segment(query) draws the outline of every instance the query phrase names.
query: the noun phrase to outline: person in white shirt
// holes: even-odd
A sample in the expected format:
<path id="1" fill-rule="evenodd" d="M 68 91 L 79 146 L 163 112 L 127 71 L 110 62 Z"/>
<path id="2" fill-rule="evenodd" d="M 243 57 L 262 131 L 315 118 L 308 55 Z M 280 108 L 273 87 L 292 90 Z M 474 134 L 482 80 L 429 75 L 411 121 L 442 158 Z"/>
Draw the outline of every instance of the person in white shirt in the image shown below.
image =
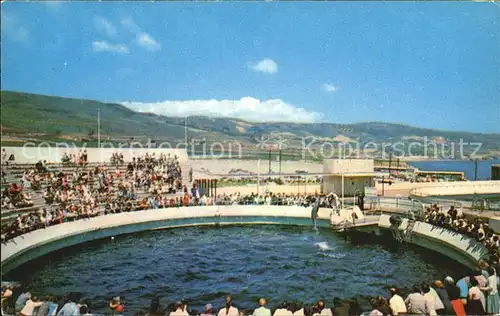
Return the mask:
<path id="1" fill-rule="evenodd" d="M 438 294 L 434 288 L 430 287 L 430 294 L 434 297 L 435 301 L 435 308 L 436 312 L 440 311 L 439 312 L 444 314 L 445 308 L 445 307 L 441 299 Z"/>
<path id="2" fill-rule="evenodd" d="M 252 315 L 255 316 L 271 316 L 271 311 L 267 308 L 266 307 L 267 303 L 266 299 L 262 298 L 259 301 L 259 308 L 255 309 Z"/>
<path id="3" fill-rule="evenodd" d="M 295 316 L 303 316 L 305 315 L 304 311 L 304 307 L 302 306 L 298 306 L 301 308 L 297 310 L 292 314 Z"/>
<path id="4" fill-rule="evenodd" d="M 324 301 L 320 300 L 317 303 L 318 308 L 319 310 L 319 314 L 322 316 L 333 316 L 333 314 L 330 308 L 326 308 L 325 305 Z"/>
<path id="5" fill-rule="evenodd" d="M 239 316 L 239 312 L 237 308 L 233 306 L 232 305 L 232 298 L 231 296 L 227 296 L 226 299 L 226 306 L 223 308 L 219 310 L 218 316 Z"/>
<path id="6" fill-rule="evenodd" d="M 169 315 L 172 316 L 189 316 L 188 312 L 184 309 L 184 305 L 182 302 L 178 301 L 175 305 L 176 305 L 176 311 L 170 313 Z"/>
<path id="7" fill-rule="evenodd" d="M 425 295 L 423 295 L 428 305 L 429 310 L 428 312 L 430 316 L 434 316 L 437 315 L 436 308 L 436 301 L 434 297 L 431 293 L 431 291 L 429 285 L 425 284 L 423 285 L 422 286 L 422 290 L 424 294 Z"/>
<path id="8" fill-rule="evenodd" d="M 289 310 L 288 309 L 288 303 L 286 302 L 284 302 L 280 304 L 280 308 L 276 309 L 276 310 L 273 315 L 274 316 L 293 316 L 293 313 Z"/>
<path id="9" fill-rule="evenodd" d="M 394 316 L 396 316 L 400 314 L 407 314 L 407 309 L 403 299 L 398 293 L 398 291 L 396 288 L 392 288 L 389 290 L 391 297 L 389 300 L 389 304 Z"/>

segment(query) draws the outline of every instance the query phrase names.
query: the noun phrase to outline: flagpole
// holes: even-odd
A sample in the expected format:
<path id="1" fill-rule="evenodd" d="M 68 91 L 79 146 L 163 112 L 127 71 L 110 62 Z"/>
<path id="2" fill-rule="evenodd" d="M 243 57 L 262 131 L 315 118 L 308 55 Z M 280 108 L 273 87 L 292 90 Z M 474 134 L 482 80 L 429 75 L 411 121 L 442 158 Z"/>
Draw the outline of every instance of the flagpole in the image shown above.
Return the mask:
<path id="1" fill-rule="evenodd" d="M 99 158 L 100 162 L 102 162 L 101 144 L 100 129 L 100 108 L 98 108 L 98 120 L 97 137 L 98 142 Z"/>

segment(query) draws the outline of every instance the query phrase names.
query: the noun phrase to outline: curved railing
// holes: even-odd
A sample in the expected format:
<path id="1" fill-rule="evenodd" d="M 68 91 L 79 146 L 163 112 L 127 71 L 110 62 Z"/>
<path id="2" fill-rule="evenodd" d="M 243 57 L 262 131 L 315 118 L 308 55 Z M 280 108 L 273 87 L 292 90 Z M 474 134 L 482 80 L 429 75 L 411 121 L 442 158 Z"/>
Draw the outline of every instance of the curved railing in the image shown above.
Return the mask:
<path id="1" fill-rule="evenodd" d="M 410 192 L 410 196 L 413 198 L 423 198 L 430 197 L 449 196 L 462 195 L 485 194 L 500 194 L 500 181 L 473 181 L 471 182 L 442 182 L 436 185 L 417 188 L 412 189 Z"/>

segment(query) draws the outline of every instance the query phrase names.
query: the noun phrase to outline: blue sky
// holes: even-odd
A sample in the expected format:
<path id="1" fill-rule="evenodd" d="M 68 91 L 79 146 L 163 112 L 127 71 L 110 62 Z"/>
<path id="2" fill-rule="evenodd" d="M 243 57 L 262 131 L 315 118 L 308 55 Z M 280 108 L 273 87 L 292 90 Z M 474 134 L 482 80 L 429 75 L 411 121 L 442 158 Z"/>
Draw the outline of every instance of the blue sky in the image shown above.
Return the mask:
<path id="1" fill-rule="evenodd" d="M 324 2 L 304 3 L 296 2 L 172 3 L 108 2 L 32 3 L 2 3 L 2 89 L 119 102 L 138 110 L 177 116 L 199 114 L 240 117 L 252 120 L 324 121 L 339 123 L 367 121 L 399 122 L 422 127 L 483 132 L 500 132 L 500 6 L 494 3 L 442 2 Z"/>

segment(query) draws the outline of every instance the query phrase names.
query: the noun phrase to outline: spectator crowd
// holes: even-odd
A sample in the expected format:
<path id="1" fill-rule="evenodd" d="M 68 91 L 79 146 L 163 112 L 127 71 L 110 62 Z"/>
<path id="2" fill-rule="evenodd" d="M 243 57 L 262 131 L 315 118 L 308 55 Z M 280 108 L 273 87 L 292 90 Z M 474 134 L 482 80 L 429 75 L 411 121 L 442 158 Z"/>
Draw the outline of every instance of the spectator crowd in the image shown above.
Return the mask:
<path id="1" fill-rule="evenodd" d="M 182 205 L 180 198 L 169 197 L 165 195 L 188 191 L 182 181 L 182 172 L 177 156 L 163 155 L 156 156 L 147 154 L 143 157 L 134 158 L 127 166 L 126 171 L 123 175 L 119 168 L 103 166 L 87 167 L 75 167 L 71 172 L 53 171 L 43 162 L 37 163 L 33 168 L 29 168 L 24 171 L 19 184 L 11 183 L 1 192 L 1 206 L 3 211 L 12 213 L 17 218 L 9 223 L 2 223 L 2 243 L 15 237 L 33 230 L 78 219 L 92 217 L 105 214 L 171 206 Z M 23 208 L 31 208 L 35 205 L 32 196 L 37 193 L 43 197 L 44 205 L 29 212 L 23 212 Z M 143 191 L 145 195 L 141 198 L 138 194 L 138 190 Z"/>

